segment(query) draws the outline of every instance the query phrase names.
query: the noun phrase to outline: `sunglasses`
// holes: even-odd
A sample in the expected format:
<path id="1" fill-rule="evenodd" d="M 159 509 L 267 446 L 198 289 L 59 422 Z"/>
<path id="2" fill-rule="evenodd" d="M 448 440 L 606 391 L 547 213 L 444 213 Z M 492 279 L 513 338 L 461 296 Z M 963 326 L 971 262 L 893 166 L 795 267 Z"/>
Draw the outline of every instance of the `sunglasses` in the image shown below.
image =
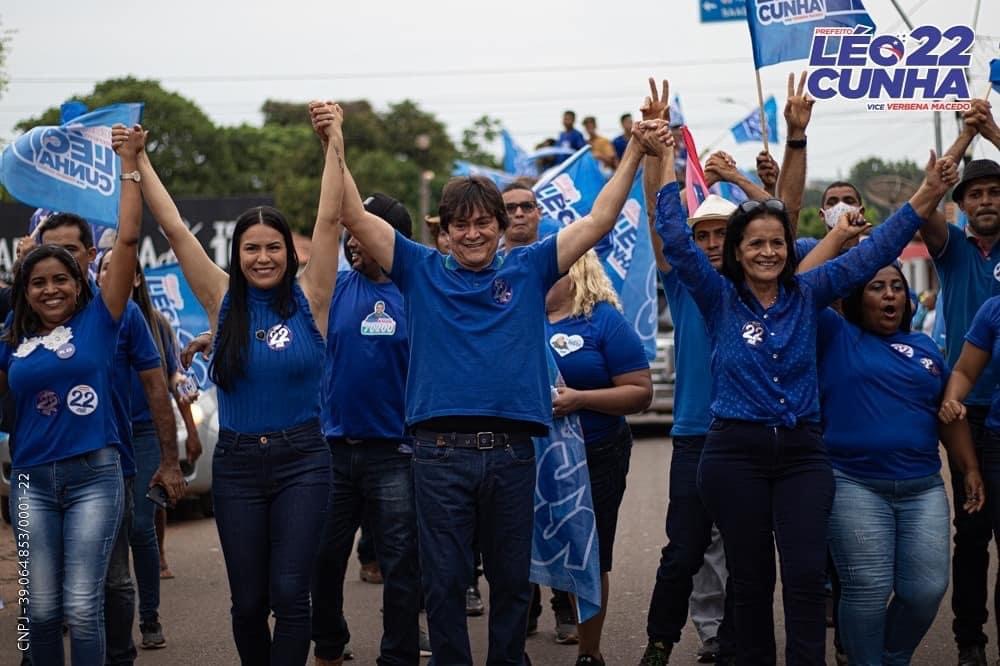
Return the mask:
<path id="1" fill-rule="evenodd" d="M 738 207 L 738 211 L 744 215 L 751 215 L 763 210 L 773 213 L 783 215 L 787 212 L 784 203 L 780 200 L 775 198 L 771 198 L 764 201 L 748 200 L 741 203 Z"/>
<path id="2" fill-rule="evenodd" d="M 515 214 L 519 207 L 524 213 L 529 213 L 533 211 L 538 207 L 537 203 L 530 201 L 524 201 L 526 202 L 514 203 L 509 203 L 505 205 L 506 212 L 509 214 Z"/>

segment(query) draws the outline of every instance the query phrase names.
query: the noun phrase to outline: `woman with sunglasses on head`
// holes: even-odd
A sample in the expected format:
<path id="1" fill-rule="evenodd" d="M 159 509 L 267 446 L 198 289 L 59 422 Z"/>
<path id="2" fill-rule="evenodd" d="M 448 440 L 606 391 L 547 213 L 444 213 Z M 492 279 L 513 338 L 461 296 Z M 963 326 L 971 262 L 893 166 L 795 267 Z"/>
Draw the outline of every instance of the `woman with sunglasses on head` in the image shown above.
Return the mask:
<path id="1" fill-rule="evenodd" d="M 142 128 L 113 127 L 112 146 L 121 158 L 122 183 L 118 231 L 114 247 L 123 259 L 109 274 L 106 286 L 95 297 L 75 257 L 58 245 L 41 245 L 29 251 L 19 262 L 12 290 L 13 316 L 0 341 L 0 393 L 12 392 L 17 404 L 16 445 L 12 462 L 11 514 L 21 521 L 17 537 L 18 559 L 29 581 L 21 607 L 29 620 L 31 658 L 35 664 L 64 664 L 63 625 L 69 627 L 71 656 L 73 664 L 103 664 L 105 659 L 104 588 L 112 547 L 124 507 L 124 489 L 112 403 L 109 368 L 114 358 L 121 319 L 129 297 L 135 266 L 142 207 L 141 190 L 134 175 L 141 144 Z"/>
<path id="2" fill-rule="evenodd" d="M 320 386 L 330 303 L 337 273 L 344 177 L 342 115 L 339 105 L 314 101 L 309 107 L 327 107 L 331 120 L 322 127 L 328 139 L 310 261 L 301 272 L 288 223 L 280 212 L 267 206 L 244 211 L 235 224 L 228 274 L 215 264 L 183 221 L 145 153 L 140 156 L 139 166 L 149 207 L 167 237 L 187 279 L 217 332 L 210 373 L 218 389 L 220 433 L 213 460 L 213 502 L 230 585 L 234 639 L 243 664 L 305 664 L 310 646 L 310 580 L 329 501 L 331 457 L 320 427 Z M 273 636 L 268 621 L 272 612 L 275 618 Z"/>
<path id="3" fill-rule="evenodd" d="M 894 260 L 958 177 L 953 161 L 931 157 L 923 184 L 906 205 L 875 230 L 870 239 L 849 252 L 809 272 L 797 275 L 793 236 L 784 204 L 776 199 L 743 202 L 729 218 L 723 250 L 723 267 L 717 272 L 690 239 L 674 176 L 672 143 L 656 144 L 661 152 L 660 190 L 657 200 L 657 228 L 664 241 L 663 254 L 702 312 L 712 343 L 713 399 L 710 410 L 713 417 L 698 472 L 699 489 L 725 540 L 736 601 L 735 618 L 740 664 L 774 663 L 776 658 L 773 620 L 774 546 L 776 541 L 781 561 L 786 631 L 786 661 L 790 664 L 824 664 L 825 655 L 825 607 L 826 527 L 835 488 L 830 463 L 822 441 L 816 367 L 817 318 L 821 310 L 864 283 L 881 267 Z"/>

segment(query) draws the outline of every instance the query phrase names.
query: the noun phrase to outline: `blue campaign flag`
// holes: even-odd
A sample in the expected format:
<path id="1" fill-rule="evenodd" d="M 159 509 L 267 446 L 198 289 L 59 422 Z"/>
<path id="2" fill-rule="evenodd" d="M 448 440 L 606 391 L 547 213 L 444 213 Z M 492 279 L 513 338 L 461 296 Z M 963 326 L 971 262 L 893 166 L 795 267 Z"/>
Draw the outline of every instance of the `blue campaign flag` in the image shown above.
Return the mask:
<path id="1" fill-rule="evenodd" d="M 536 478 L 534 504 L 534 528 L 530 578 L 532 582 L 571 593 L 577 596 L 578 622 L 584 622 L 598 613 L 601 606 L 601 585 L 599 547 L 588 472 L 585 443 L 578 416 L 572 414 L 567 417 L 555 418 L 547 438 L 534 438 L 536 457 Z M 546 344 L 550 385 L 554 387 L 564 385 L 551 351 Z"/>
<path id="2" fill-rule="evenodd" d="M 611 233 L 595 248 L 610 279 L 621 299 L 625 318 L 631 322 L 643 343 L 649 360 L 655 359 L 657 323 L 656 274 L 649 229 L 645 217 L 641 170 L 636 175 L 628 198 Z M 588 145 L 561 164 L 546 172 L 533 188 L 543 214 L 543 225 L 547 219 L 555 222 L 560 228 L 589 214 L 595 200 L 606 180 Z"/>
<path id="3" fill-rule="evenodd" d="M 744 0 L 699 0 L 700 17 L 701 23 L 741 20 L 746 19 L 746 8 Z"/>
<path id="4" fill-rule="evenodd" d="M 755 65 L 757 69 L 785 61 L 809 58 L 814 29 L 818 27 L 839 27 L 854 28 L 861 31 L 874 30 L 875 24 L 867 12 L 861 0 L 746 0 L 746 8 Z"/>
<path id="5" fill-rule="evenodd" d="M 144 270 L 153 306 L 163 314 L 171 325 L 180 343 L 179 349 L 183 349 L 194 337 L 210 328 L 207 315 L 195 296 L 177 263 L 169 263 L 156 268 Z M 197 354 L 192 362 L 190 373 L 203 391 L 212 385 L 209 375 L 209 362 Z"/>
<path id="6" fill-rule="evenodd" d="M 761 141 L 763 137 L 760 112 L 758 107 L 742 120 L 731 127 L 731 131 L 736 142 L 741 143 L 756 141 Z M 776 144 L 779 140 L 778 135 L 777 104 L 774 95 L 768 97 L 763 106 L 767 124 L 767 133 L 768 141 Z"/>
<path id="7" fill-rule="evenodd" d="M 536 177 L 538 174 L 536 165 L 534 159 L 530 158 L 524 149 L 517 143 L 506 129 L 502 129 L 501 132 L 504 148 L 503 163 L 503 169 L 508 173 L 520 176 L 527 176 Z"/>
<path id="8" fill-rule="evenodd" d="M 77 214 L 93 222 L 113 227 L 117 225 L 120 194 L 120 162 L 111 147 L 111 125 L 120 123 L 130 126 L 140 121 L 143 106 L 140 102 L 107 106 L 75 117 L 61 126 L 41 126 L 33 128 L 10 143 L 0 156 L 0 182 L 12 196 L 25 204 Z"/>
<path id="9" fill-rule="evenodd" d="M 990 81 L 993 90 L 1000 93 L 1000 59 L 993 59 L 990 63 L 989 81 Z"/>
<path id="10" fill-rule="evenodd" d="M 514 174 L 483 166 L 460 160 L 457 160 L 453 163 L 452 176 L 483 176 L 492 180 L 499 189 L 503 189 L 507 185 L 513 182 L 518 176 Z"/>

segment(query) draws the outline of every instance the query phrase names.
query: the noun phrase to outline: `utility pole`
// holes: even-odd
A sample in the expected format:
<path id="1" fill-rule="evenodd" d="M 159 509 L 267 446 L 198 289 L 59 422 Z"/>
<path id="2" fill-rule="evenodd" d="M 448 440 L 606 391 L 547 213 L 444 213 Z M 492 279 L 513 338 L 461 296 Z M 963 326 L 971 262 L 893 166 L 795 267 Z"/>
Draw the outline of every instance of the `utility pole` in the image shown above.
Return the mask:
<path id="1" fill-rule="evenodd" d="M 940 111 L 933 111 L 933 118 L 936 154 L 939 156 L 942 154 L 943 148 L 941 120 L 941 115 Z M 914 27 L 910 19 L 899 5 L 898 0 L 890 0 L 899 15 L 910 31 L 912 31 Z"/>

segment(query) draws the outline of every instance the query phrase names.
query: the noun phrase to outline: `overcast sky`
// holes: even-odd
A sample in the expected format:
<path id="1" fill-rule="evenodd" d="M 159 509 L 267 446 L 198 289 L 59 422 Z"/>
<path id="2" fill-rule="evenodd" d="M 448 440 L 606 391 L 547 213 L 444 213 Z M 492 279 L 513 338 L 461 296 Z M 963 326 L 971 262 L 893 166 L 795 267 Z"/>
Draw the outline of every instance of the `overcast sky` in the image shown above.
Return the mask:
<path id="1" fill-rule="evenodd" d="M 163 86 L 193 100 L 218 124 L 261 123 L 260 106 L 266 98 L 304 102 L 312 98 L 367 99 L 378 107 L 410 97 L 445 122 L 453 138 L 483 113 L 498 118 L 525 147 L 557 133 L 563 108 L 597 117 L 599 130 L 608 137 L 618 134 L 618 116 L 637 109 L 647 91 L 646 76 L 666 77 L 680 96 L 685 116 L 700 149 L 713 144 L 734 154 L 742 166 L 751 166 L 759 144 L 734 144 L 726 129 L 756 104 L 756 94 L 747 25 L 740 22 L 700 24 L 697 0 L 645 0 L 639 3 L 549 0 L 492 2 L 379 0 L 359 1 L 285 0 L 281 3 L 225 0 L 175 0 L 165 3 L 128 3 L 93 0 L 81 3 L 6 2 L 0 13 L 4 28 L 14 31 L 7 63 L 10 85 L 0 100 L 0 137 L 11 139 L 15 123 L 77 94 L 89 94 L 95 81 L 127 75 L 161 80 Z M 867 113 L 863 102 L 831 101 L 816 104 L 809 133 L 809 166 L 811 178 L 845 176 L 852 164 L 866 157 L 925 159 L 934 137 L 930 112 Z M 971 24 L 977 0 L 898 0 L 915 24 L 943 25 Z M 1000 0 L 982 0 L 977 32 L 984 37 L 975 52 L 973 94 L 982 95 L 987 60 L 1000 54 Z M 762 71 L 765 94 L 774 93 L 783 105 L 787 72 L 806 67 L 801 61 L 770 66 Z M 865 0 L 880 32 L 898 32 L 903 25 L 890 0 Z M 945 146 L 955 137 L 955 122 L 944 118 Z M 995 156 L 995 148 L 979 146 L 976 154 Z"/>

